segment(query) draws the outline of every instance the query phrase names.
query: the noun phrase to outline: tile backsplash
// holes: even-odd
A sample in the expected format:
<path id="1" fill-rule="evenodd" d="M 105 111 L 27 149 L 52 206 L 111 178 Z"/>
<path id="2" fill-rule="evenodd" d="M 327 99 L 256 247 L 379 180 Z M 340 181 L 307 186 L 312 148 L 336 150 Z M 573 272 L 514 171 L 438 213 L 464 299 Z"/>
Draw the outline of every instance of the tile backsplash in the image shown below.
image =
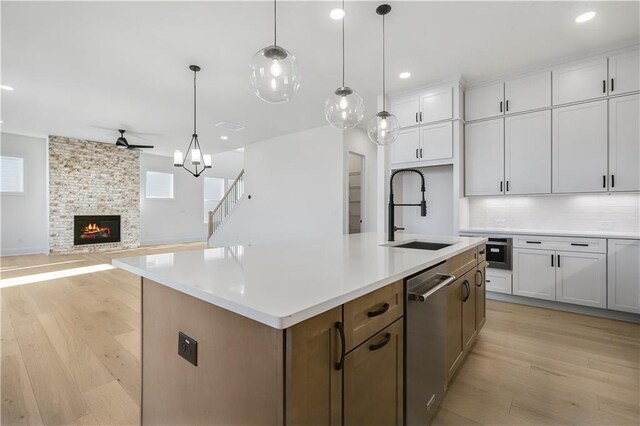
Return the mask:
<path id="1" fill-rule="evenodd" d="M 555 196 L 506 197 L 468 198 L 468 214 L 464 215 L 466 223 L 461 223 L 461 229 L 476 229 L 480 228 L 499 229 L 532 229 L 566 231 L 604 231 L 640 233 L 640 194 L 632 194 L 600 194 Z"/>

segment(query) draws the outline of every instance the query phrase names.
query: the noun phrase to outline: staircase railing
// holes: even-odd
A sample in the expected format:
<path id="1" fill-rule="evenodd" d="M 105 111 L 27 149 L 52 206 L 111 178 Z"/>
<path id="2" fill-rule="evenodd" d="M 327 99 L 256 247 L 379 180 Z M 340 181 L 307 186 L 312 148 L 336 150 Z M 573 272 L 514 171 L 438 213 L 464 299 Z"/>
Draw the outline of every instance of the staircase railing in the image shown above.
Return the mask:
<path id="1" fill-rule="evenodd" d="M 237 204 L 242 198 L 244 194 L 244 179 L 243 177 L 244 171 L 243 169 L 227 190 L 219 203 L 214 210 L 208 212 L 208 232 L 207 241 L 224 222 L 231 213 Z"/>

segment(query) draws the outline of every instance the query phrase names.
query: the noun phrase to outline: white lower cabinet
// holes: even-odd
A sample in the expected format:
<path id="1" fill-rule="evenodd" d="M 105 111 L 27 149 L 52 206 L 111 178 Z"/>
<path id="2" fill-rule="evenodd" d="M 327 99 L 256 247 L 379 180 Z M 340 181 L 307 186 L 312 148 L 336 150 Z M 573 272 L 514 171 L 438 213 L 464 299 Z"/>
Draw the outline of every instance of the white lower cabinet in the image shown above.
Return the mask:
<path id="1" fill-rule="evenodd" d="M 608 239 L 608 308 L 615 310 L 640 314 L 640 240 Z"/>
<path id="2" fill-rule="evenodd" d="M 486 268 L 486 290 L 492 292 L 507 294 L 512 294 L 512 278 L 511 271 L 506 271 L 498 269 L 492 268 Z"/>
<path id="3" fill-rule="evenodd" d="M 556 301 L 556 281 L 555 258 L 555 251 L 520 249 L 513 249 L 513 294 L 517 295 L 549 300 Z"/>
<path id="4" fill-rule="evenodd" d="M 602 308 L 607 308 L 606 267 L 606 255 L 600 253 L 558 252 L 556 254 L 556 301 Z"/>

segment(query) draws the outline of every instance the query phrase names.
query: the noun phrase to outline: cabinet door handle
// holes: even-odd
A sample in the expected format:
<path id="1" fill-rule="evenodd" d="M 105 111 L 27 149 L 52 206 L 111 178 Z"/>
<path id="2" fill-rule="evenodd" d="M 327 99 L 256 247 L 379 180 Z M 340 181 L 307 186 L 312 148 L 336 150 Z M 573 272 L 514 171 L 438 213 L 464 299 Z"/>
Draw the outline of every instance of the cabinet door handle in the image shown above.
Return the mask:
<path id="1" fill-rule="evenodd" d="M 506 100 L 506 106 L 505 104 L 506 108 L 507 113 L 509 110 L 509 100 Z"/>
<path id="2" fill-rule="evenodd" d="M 503 190 L 503 181 L 500 181 L 500 191 L 502 194 Z"/>
<path id="3" fill-rule="evenodd" d="M 559 264 L 561 263 L 560 260 L 560 256 L 558 253 L 557 258 L 557 266 L 559 269 L 561 265 Z"/>
<path id="4" fill-rule="evenodd" d="M 503 103 L 504 102 L 500 101 L 499 108 L 500 112 L 503 112 Z"/>
<path id="5" fill-rule="evenodd" d="M 342 370 L 344 365 L 345 352 L 346 348 L 346 343 L 343 323 L 339 321 L 335 322 L 335 326 L 338 331 L 340 336 L 341 346 L 341 352 L 340 359 L 335 365 L 335 369 L 338 370 Z"/>
<path id="6" fill-rule="evenodd" d="M 487 278 L 486 283 L 490 283 L 492 281 L 488 279 Z"/>
<path id="7" fill-rule="evenodd" d="M 571 246 L 574 246 L 587 247 L 590 245 L 586 243 L 571 243 Z"/>
<path id="8" fill-rule="evenodd" d="M 477 275 L 478 273 L 480 278 L 478 284 L 477 282 L 477 287 L 482 287 L 483 281 L 483 274 L 481 270 L 477 270 L 476 273 Z"/>
<path id="9" fill-rule="evenodd" d="M 467 295 L 463 296 L 463 302 L 465 302 L 469 299 L 471 291 L 469 282 L 466 279 L 463 283 L 463 288 L 466 289 L 466 294 Z"/>
<path id="10" fill-rule="evenodd" d="M 603 83 L 602 85 L 603 93 L 606 93 L 606 80 L 603 80 L 602 83 Z"/>
<path id="11" fill-rule="evenodd" d="M 541 242 L 539 241 L 526 241 L 527 244 L 541 244 Z"/>
<path id="12" fill-rule="evenodd" d="M 370 317 L 375 317 L 383 314 L 388 311 L 390 306 L 389 303 L 384 303 L 380 309 L 375 311 L 371 311 L 367 312 L 367 316 Z"/>
<path id="13" fill-rule="evenodd" d="M 421 123 L 423 120 L 423 113 L 422 110 L 419 114 L 419 119 Z"/>
<path id="14" fill-rule="evenodd" d="M 369 350 L 371 351 L 375 351 L 380 349 L 388 344 L 391 339 L 391 333 L 386 333 L 383 341 L 379 343 L 369 345 Z"/>
<path id="15" fill-rule="evenodd" d="M 485 253 L 485 249 L 483 249 L 479 251 L 480 256 L 481 255 L 484 255 Z"/>
<path id="16" fill-rule="evenodd" d="M 615 179 L 613 173 L 611 176 L 611 187 L 614 188 L 615 186 Z"/>
<path id="17" fill-rule="evenodd" d="M 418 112 L 416 112 L 415 121 L 418 122 Z"/>
<path id="18" fill-rule="evenodd" d="M 606 175 L 603 175 L 603 188 L 606 188 Z"/>
<path id="19" fill-rule="evenodd" d="M 416 158 L 419 158 L 418 153 L 419 149 L 418 151 L 418 148 L 416 148 Z"/>
<path id="20" fill-rule="evenodd" d="M 611 78 L 611 92 L 615 91 L 614 90 L 614 78 Z"/>
<path id="21" fill-rule="evenodd" d="M 509 192 L 509 181 L 506 181 L 506 191 Z"/>
<path id="22" fill-rule="evenodd" d="M 551 267 L 554 267 L 554 256 L 555 255 L 551 254 Z"/>
<path id="23" fill-rule="evenodd" d="M 421 159 L 423 156 L 423 149 L 421 148 L 419 149 L 420 157 Z"/>

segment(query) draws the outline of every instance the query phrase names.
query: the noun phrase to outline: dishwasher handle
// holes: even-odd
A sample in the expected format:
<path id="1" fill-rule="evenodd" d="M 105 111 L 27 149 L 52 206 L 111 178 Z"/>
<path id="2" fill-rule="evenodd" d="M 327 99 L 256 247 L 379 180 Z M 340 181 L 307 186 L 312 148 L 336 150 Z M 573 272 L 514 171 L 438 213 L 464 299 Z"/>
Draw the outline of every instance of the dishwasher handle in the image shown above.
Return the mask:
<path id="1" fill-rule="evenodd" d="M 431 288 L 427 292 L 414 291 L 408 290 L 408 296 L 411 301 L 425 302 L 427 298 L 436 292 L 452 283 L 457 278 L 453 275 L 441 274 L 437 274 L 436 277 L 442 281 L 437 285 Z M 414 289 L 419 291 L 419 288 Z"/>

